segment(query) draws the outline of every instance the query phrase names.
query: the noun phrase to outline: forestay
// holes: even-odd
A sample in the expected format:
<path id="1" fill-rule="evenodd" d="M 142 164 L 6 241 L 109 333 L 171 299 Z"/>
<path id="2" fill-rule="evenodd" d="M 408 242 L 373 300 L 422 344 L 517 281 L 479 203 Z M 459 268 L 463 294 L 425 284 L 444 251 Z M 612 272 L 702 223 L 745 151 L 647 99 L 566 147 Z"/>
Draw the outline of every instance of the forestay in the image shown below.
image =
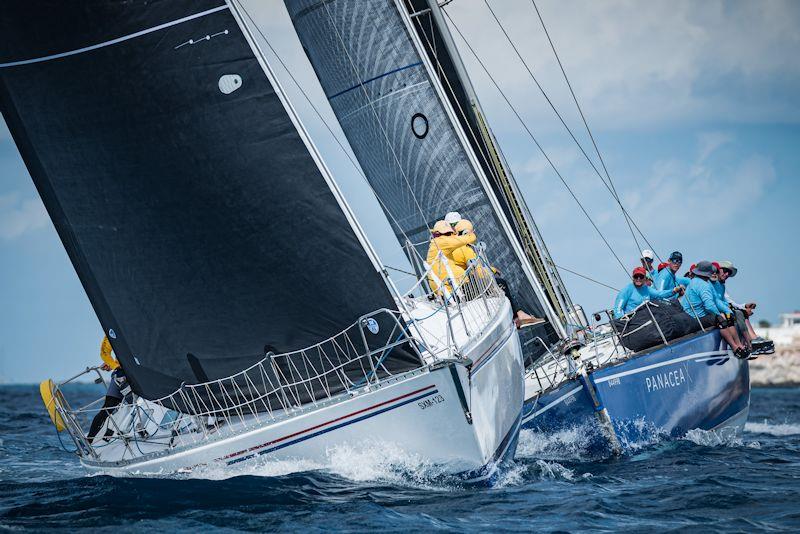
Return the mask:
<path id="1" fill-rule="evenodd" d="M 3 115 L 90 300 L 135 391 L 146 398 L 161 397 L 181 386 L 232 375 L 262 359 L 266 351 L 287 352 L 318 343 L 349 327 L 368 311 L 396 307 L 375 262 L 368 255 L 329 181 L 243 33 L 229 5 L 222 0 L 56 2 L 43 0 L 5 0 L 0 15 L 0 99 Z M 419 361 L 404 351 L 393 351 L 383 363 L 394 372 L 419 365 Z M 39 335 L 49 335 L 43 324 Z"/>
<path id="2" fill-rule="evenodd" d="M 522 262 L 511 241 L 516 238 L 504 230 L 502 209 L 496 211 L 479 176 L 483 171 L 470 157 L 471 147 L 461 142 L 457 128 L 463 128 L 448 116 L 446 104 L 440 99 L 418 50 L 408 32 L 396 3 L 390 0 L 284 0 L 301 41 L 331 105 L 371 185 L 380 198 L 400 242 L 411 241 L 424 257 L 433 223 L 448 211 L 458 211 L 473 221 L 480 240 L 485 242 L 488 257 L 508 281 L 519 307 L 541 317 L 546 317 L 531 281 L 524 273 Z M 524 333 L 528 339 L 539 336 L 552 342 L 559 338 L 549 323 Z M 543 352 L 542 344 L 525 343 L 527 355 Z"/>

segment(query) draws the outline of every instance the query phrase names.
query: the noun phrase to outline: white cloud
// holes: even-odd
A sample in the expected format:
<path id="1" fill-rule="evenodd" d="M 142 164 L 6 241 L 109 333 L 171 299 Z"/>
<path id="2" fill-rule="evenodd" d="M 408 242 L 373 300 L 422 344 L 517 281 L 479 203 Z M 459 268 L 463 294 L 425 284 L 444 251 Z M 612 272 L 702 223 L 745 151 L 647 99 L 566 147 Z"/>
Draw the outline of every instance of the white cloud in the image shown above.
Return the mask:
<path id="1" fill-rule="evenodd" d="M 795 98 L 800 90 L 800 32 L 795 31 L 800 20 L 800 3 L 789 0 L 766 2 L 727 2 L 722 0 L 633 2 L 629 0 L 594 2 L 567 0 L 555 2 L 539 1 L 539 7 L 580 100 L 593 126 L 612 129 L 715 120 L 730 122 L 799 122 L 800 114 Z M 447 11 L 485 61 L 502 87 L 537 128 L 559 126 L 482 1 L 450 3 Z M 558 66 L 529 0 L 489 0 L 531 69 L 570 123 L 580 124 Z M 455 36 L 486 107 L 505 114 L 504 105 L 461 40 Z"/>
<path id="2" fill-rule="evenodd" d="M 19 193 L 13 192 L 0 196 L 0 238 L 10 240 L 20 237 L 26 233 L 46 226 L 48 222 L 48 217 L 43 204 L 38 197 L 31 199 L 22 199 Z"/>
<path id="3" fill-rule="evenodd" d="M 702 164 L 718 149 L 734 140 L 734 136 L 726 132 L 703 132 L 698 137 L 699 150 L 698 159 L 698 164 Z"/>
<path id="4" fill-rule="evenodd" d="M 723 146 L 719 136 L 700 135 L 698 139 L 698 155 L 696 160 L 688 163 L 677 160 L 660 161 L 653 165 L 652 173 L 644 182 L 635 199 L 631 199 L 627 206 L 636 219 L 642 220 L 649 214 L 657 213 L 660 221 L 674 227 L 697 223 L 713 228 L 721 227 L 733 220 L 738 212 L 756 204 L 761 198 L 768 187 L 776 181 L 776 171 L 772 161 L 763 155 L 753 154 L 717 165 L 711 166 L 705 163 L 712 151 L 709 146 Z M 731 142 L 725 138 L 724 143 Z"/>

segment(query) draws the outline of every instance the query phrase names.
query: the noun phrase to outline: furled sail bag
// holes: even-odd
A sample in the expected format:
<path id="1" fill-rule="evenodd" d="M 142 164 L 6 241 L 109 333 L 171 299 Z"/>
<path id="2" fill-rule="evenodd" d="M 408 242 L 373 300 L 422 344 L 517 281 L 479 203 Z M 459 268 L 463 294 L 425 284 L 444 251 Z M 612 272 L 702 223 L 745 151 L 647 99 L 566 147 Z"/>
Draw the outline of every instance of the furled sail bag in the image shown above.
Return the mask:
<path id="1" fill-rule="evenodd" d="M 700 329 L 699 323 L 684 312 L 678 301 L 670 301 L 660 300 L 645 303 L 627 317 L 613 321 L 623 346 L 635 352 L 645 350 L 663 344 L 665 339 L 671 341 L 692 333 Z"/>

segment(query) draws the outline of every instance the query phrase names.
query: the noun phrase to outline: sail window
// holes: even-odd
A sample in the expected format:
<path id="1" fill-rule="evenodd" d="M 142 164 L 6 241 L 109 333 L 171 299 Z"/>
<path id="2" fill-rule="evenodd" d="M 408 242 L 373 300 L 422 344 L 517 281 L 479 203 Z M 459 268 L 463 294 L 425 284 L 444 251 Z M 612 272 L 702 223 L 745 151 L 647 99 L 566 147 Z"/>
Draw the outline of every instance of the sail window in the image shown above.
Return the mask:
<path id="1" fill-rule="evenodd" d="M 412 116 L 411 123 L 412 130 L 415 136 L 419 139 L 423 139 L 427 136 L 429 129 L 429 123 L 427 118 L 424 114 L 420 113 L 416 113 Z"/>

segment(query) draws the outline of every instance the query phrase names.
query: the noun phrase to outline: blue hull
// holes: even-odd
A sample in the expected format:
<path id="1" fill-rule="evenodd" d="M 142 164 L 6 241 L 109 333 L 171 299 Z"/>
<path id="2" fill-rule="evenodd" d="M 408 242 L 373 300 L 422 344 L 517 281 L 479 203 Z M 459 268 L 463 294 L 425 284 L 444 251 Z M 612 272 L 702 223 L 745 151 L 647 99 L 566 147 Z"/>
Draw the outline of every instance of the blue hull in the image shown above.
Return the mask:
<path id="1" fill-rule="evenodd" d="M 601 404 L 607 411 L 615 436 L 610 436 L 601 426 L 586 384 L 577 378 L 568 381 L 539 397 L 526 400 L 522 428 L 544 433 L 560 432 L 580 427 L 585 434 L 589 449 L 608 449 L 614 439 L 622 446 L 646 442 L 656 437 L 681 437 L 691 429 L 718 430 L 735 433 L 741 432 L 749 410 L 750 394 L 748 361 L 733 357 L 721 340 L 718 332 L 714 331 L 690 338 L 637 355 L 624 362 L 603 367 L 592 372 L 588 376 Z"/>

